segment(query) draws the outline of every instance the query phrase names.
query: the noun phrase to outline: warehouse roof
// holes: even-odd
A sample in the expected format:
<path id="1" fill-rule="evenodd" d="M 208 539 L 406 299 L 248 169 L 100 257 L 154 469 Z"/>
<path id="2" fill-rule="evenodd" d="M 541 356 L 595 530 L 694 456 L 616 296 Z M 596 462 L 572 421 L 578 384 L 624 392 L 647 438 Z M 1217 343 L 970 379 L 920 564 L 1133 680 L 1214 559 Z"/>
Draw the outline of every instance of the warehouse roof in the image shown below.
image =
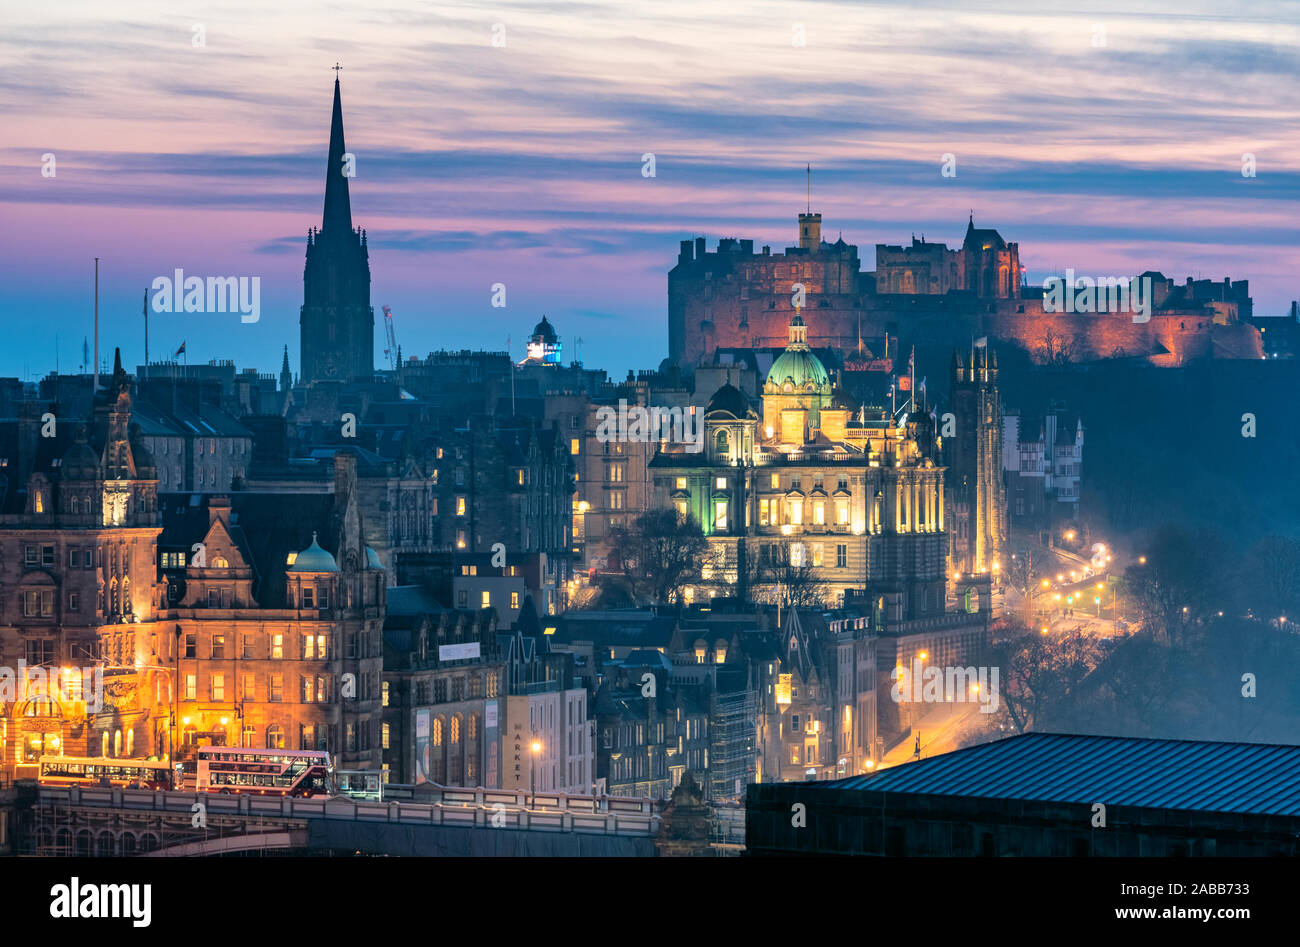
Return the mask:
<path id="1" fill-rule="evenodd" d="M 1300 746 L 1029 733 L 882 770 L 874 774 L 824 783 L 830 788 L 906 793 L 1142 807 L 1148 808 L 1300 816 Z"/>

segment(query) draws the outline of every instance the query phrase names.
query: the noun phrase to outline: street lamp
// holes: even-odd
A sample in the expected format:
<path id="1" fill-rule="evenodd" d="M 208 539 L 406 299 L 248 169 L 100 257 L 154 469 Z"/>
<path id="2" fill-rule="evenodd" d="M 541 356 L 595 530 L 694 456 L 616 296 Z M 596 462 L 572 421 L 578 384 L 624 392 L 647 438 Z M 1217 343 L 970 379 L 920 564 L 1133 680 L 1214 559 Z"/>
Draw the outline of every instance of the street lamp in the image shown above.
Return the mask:
<path id="1" fill-rule="evenodd" d="M 532 763 L 530 769 L 530 807 L 535 804 L 535 794 L 536 770 L 538 762 L 538 757 L 542 748 L 542 744 L 539 739 L 534 738 L 531 744 L 531 749 L 533 756 Z"/>

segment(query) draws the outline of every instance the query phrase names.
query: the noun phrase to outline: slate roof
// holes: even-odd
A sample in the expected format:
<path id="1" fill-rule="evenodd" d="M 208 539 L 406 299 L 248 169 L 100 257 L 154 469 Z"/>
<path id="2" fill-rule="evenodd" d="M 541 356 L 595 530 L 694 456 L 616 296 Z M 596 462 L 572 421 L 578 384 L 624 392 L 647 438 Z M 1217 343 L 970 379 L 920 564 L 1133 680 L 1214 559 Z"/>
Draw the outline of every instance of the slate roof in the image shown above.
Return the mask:
<path id="1" fill-rule="evenodd" d="M 262 608 L 285 608 L 287 554 L 300 552 L 310 546 L 315 531 L 320 547 L 337 557 L 339 529 L 332 494 L 262 494 L 235 492 L 229 495 L 232 509 L 230 534 L 244 556 L 250 560 L 256 576 L 255 597 Z M 158 541 L 159 546 L 187 549 L 204 539 L 210 527 L 207 494 L 167 493 L 158 496 L 163 529 Z"/>
<path id="2" fill-rule="evenodd" d="M 824 783 L 829 788 L 937 795 L 1139 807 L 1157 809 L 1300 816 L 1300 746 L 1036 733 L 1030 733 L 886 769 L 875 774 Z"/>

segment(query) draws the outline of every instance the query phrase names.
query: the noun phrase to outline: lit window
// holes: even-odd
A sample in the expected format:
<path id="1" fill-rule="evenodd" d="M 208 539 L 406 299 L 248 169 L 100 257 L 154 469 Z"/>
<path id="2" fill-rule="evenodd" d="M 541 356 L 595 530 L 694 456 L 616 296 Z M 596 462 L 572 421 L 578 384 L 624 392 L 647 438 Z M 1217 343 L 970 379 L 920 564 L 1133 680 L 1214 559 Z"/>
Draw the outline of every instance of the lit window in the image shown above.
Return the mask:
<path id="1" fill-rule="evenodd" d="M 487 608 L 491 607 L 490 591 L 484 590 L 481 594 L 481 608 Z"/>
<path id="2" fill-rule="evenodd" d="M 465 516 L 466 512 L 466 498 L 463 496 L 456 496 L 456 517 Z"/>
<path id="3" fill-rule="evenodd" d="M 519 609 L 519 593 L 516 591 L 511 591 L 511 609 Z"/>
<path id="4" fill-rule="evenodd" d="M 578 455 L 580 452 L 580 439 L 575 438 L 571 440 L 571 455 Z"/>
<path id="5" fill-rule="evenodd" d="M 676 477 L 676 489 L 681 490 L 685 490 L 687 487 L 687 477 Z"/>
<path id="6" fill-rule="evenodd" d="M 725 477 L 716 477 L 715 480 L 715 488 L 721 490 L 726 489 L 727 485 L 727 481 Z"/>
<path id="7" fill-rule="evenodd" d="M 281 634 L 276 634 L 272 636 L 272 650 L 271 657 L 274 659 L 283 659 L 283 640 L 284 636 Z"/>
<path id="8" fill-rule="evenodd" d="M 775 490 L 780 488 L 780 476 L 776 473 L 771 474 L 770 482 L 771 488 Z"/>

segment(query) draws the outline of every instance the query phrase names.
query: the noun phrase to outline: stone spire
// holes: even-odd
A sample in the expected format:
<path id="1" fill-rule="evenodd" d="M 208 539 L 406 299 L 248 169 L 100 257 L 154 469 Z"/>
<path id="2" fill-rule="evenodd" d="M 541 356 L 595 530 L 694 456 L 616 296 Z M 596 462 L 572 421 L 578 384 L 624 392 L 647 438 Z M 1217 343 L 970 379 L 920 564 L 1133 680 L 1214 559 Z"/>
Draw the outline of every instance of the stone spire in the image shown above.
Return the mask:
<path id="1" fill-rule="evenodd" d="M 336 75 L 334 92 L 322 229 L 323 234 L 327 237 L 350 233 L 352 228 L 348 179 L 345 175 L 344 157 L 346 153 L 341 106 L 341 97 L 339 81 Z"/>
<path id="2" fill-rule="evenodd" d="M 282 363 L 279 378 L 280 392 L 287 392 L 292 386 L 292 378 L 289 363 L 287 344 L 284 347 Z"/>

